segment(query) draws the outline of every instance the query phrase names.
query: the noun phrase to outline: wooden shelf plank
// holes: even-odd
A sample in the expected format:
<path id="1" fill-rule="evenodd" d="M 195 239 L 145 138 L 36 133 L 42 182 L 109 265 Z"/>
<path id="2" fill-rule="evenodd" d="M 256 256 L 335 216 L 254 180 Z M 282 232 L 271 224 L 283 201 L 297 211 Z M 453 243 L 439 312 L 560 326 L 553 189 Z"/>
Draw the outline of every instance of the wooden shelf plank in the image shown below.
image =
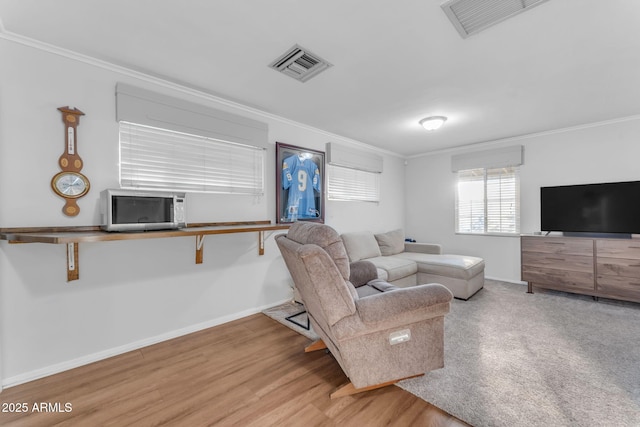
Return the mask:
<path id="1" fill-rule="evenodd" d="M 74 231 L 69 226 L 63 231 L 56 231 L 55 229 L 37 228 L 33 232 L 26 228 L 13 229 L 9 228 L 0 229 L 0 239 L 12 242 L 60 244 L 129 240 L 182 237 L 217 234 L 224 234 L 267 231 L 274 230 L 285 230 L 289 228 L 290 224 L 274 224 L 258 222 L 254 223 L 244 223 L 240 225 L 217 225 L 194 227 L 189 227 L 177 230 L 169 230 L 134 232 L 108 232 L 97 230 L 85 231 L 88 227 L 80 227 L 80 231 Z"/>
<path id="2" fill-rule="evenodd" d="M 68 281 L 79 279 L 79 243 L 167 238 L 196 236 L 196 264 L 201 264 L 203 260 L 203 246 L 205 236 L 209 235 L 258 232 L 258 255 L 264 255 L 264 231 L 287 230 L 291 224 L 273 224 L 269 221 L 248 221 L 246 222 L 204 223 L 192 224 L 185 228 L 177 230 L 167 230 L 136 232 L 108 232 L 100 230 L 98 226 L 61 227 L 7 228 L 0 228 L 0 240 L 6 240 L 12 243 L 30 243 L 63 244 L 68 245 L 67 258 L 67 277 Z"/>

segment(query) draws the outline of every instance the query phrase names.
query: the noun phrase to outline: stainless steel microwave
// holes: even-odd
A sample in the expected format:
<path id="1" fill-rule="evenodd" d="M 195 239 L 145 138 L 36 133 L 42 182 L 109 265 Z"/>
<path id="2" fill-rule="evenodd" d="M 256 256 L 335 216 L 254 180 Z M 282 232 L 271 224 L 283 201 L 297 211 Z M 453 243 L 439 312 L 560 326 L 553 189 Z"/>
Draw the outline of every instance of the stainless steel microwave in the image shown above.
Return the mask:
<path id="1" fill-rule="evenodd" d="M 107 189 L 101 192 L 101 229 L 108 231 L 140 231 L 170 229 L 177 229 L 186 227 L 186 214 L 185 193 L 129 190 L 123 189 Z"/>

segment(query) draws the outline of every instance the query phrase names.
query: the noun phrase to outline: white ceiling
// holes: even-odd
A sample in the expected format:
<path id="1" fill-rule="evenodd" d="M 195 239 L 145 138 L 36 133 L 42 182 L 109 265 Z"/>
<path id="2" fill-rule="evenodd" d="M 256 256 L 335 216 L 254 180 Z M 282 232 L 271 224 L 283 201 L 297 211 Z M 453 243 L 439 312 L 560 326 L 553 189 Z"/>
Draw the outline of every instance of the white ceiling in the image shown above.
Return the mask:
<path id="1" fill-rule="evenodd" d="M 160 77 L 337 134 L 408 156 L 452 147 L 626 117 L 640 114 L 640 0 L 551 0 L 469 38 L 463 40 L 443 12 L 439 0 L 326 0 L 322 1 L 282 0 L 0 0 L 0 18 L 5 32 L 31 38 Z M 304 84 L 268 68 L 269 63 L 297 43 L 335 65 Z M 419 127 L 418 120 L 429 115 L 444 115 L 450 118 L 442 130 L 430 133 Z"/>

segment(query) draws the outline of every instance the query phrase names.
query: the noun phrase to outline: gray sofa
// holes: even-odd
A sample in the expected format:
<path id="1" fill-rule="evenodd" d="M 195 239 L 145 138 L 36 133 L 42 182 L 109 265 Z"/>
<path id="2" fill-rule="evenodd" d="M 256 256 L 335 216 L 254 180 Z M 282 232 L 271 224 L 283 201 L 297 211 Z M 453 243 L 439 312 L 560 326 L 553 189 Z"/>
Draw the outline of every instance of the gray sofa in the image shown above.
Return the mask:
<path id="1" fill-rule="evenodd" d="M 484 286 L 484 259 L 471 256 L 451 254 L 443 254 L 441 245 L 434 244 L 405 242 L 404 230 L 395 230 L 386 233 L 378 234 L 366 232 L 343 233 L 341 237 L 351 263 L 364 260 L 372 263 L 376 266 L 379 278 L 396 286 L 403 287 L 413 286 L 426 283 L 439 283 L 447 287 L 456 298 L 467 300 Z"/>

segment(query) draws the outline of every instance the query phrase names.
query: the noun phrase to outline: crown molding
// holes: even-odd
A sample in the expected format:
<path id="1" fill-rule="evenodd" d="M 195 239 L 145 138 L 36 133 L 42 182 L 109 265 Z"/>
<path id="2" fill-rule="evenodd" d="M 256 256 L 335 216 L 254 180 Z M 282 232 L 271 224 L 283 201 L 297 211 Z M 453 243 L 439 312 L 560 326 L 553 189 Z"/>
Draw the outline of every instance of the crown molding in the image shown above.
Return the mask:
<path id="1" fill-rule="evenodd" d="M 0 38 L 12 42 L 23 45 L 90 65 L 133 78 L 167 88 L 194 97 L 209 101 L 264 118 L 323 135 L 331 140 L 326 142 L 343 142 L 364 149 L 404 159 L 403 155 L 356 140 L 336 134 L 268 112 L 195 88 L 161 77 L 151 75 L 145 72 L 136 70 L 53 45 L 42 41 L 26 37 L 6 30 L 0 20 Z"/>
<path id="2" fill-rule="evenodd" d="M 26 37 L 6 30 L 0 17 L 0 39 L 6 40 L 107 70 L 116 73 L 163 87 L 191 96 L 222 105 L 267 119 L 323 135 L 330 139 L 326 142 L 343 142 L 356 147 L 407 160 L 422 157 L 447 153 L 452 153 L 494 145 L 511 143 L 533 138 L 603 126 L 640 119 L 640 114 L 613 119 L 521 135 L 492 140 L 484 141 L 407 156 L 333 133 L 240 103 L 208 92 L 202 89 L 194 88 L 182 83 L 177 82 L 102 60 L 44 42 Z"/>
<path id="3" fill-rule="evenodd" d="M 431 151 L 406 157 L 406 159 L 411 159 L 435 155 L 465 151 L 472 149 L 483 148 L 489 146 L 506 144 L 514 142 L 520 142 L 528 139 L 552 135 L 598 127 L 630 121 L 640 120 L 640 114 L 618 118 L 561 128 L 545 131 L 538 132 L 493 140 L 478 142 L 444 149 Z"/>

